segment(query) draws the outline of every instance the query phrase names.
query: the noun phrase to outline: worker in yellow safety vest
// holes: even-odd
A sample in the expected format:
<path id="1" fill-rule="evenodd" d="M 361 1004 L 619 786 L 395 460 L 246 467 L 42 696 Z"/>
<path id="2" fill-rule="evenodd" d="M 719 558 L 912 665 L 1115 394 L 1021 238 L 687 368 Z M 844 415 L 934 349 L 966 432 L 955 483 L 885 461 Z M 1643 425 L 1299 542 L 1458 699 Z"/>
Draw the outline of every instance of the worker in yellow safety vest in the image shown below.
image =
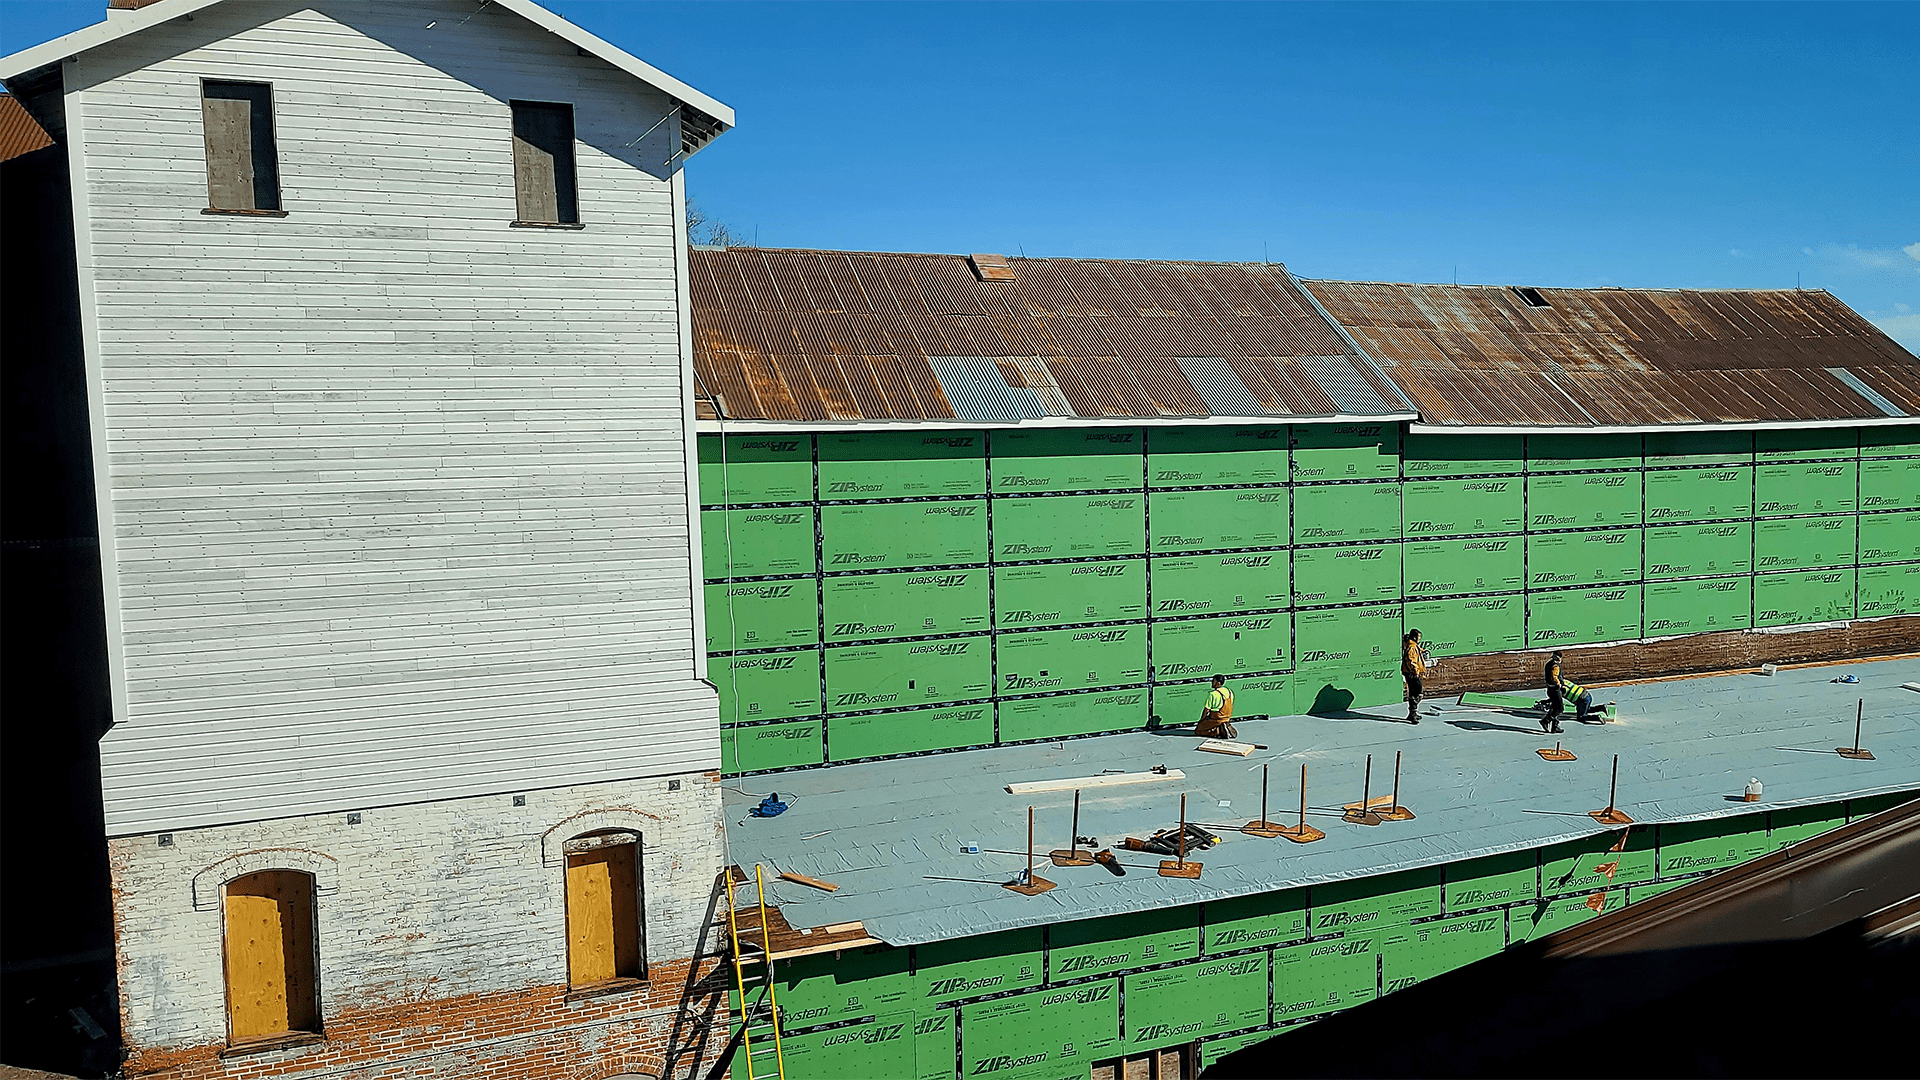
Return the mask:
<path id="1" fill-rule="evenodd" d="M 1233 711 L 1233 694 L 1226 686 L 1226 679 L 1224 675 L 1217 674 L 1212 677 L 1210 690 L 1206 699 L 1197 728 L 1197 734 L 1203 737 L 1232 739 L 1237 738 L 1237 732 L 1229 722 Z"/>

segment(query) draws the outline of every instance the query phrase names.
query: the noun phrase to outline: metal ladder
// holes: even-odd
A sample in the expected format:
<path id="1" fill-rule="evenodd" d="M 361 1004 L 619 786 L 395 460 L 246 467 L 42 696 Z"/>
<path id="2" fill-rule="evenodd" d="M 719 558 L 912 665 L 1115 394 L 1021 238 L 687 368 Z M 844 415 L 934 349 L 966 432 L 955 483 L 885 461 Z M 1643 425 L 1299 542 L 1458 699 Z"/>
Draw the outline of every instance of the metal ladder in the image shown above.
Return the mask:
<path id="1" fill-rule="evenodd" d="M 729 925 L 731 933 L 732 961 L 740 1004 L 742 1032 L 741 1052 L 745 1055 L 747 1080 L 768 1076 L 784 1080 L 784 1060 L 781 1045 L 780 1019 L 774 984 L 762 867 L 756 863 L 754 876 L 759 917 L 759 942 L 757 955 L 749 956 L 744 948 L 736 909 L 732 868 L 726 871 Z M 763 987 L 766 1006 L 765 1020 L 755 1023 L 755 1006 L 748 1001 L 748 986 Z M 770 1051 L 774 1055 L 775 1072 L 755 1071 L 755 1056 Z M 756 1050 L 754 1046 L 756 1028 L 760 1031 L 763 1042 L 770 1035 L 772 1045 Z M 748 964 L 758 964 L 761 970 L 749 983 Z"/>

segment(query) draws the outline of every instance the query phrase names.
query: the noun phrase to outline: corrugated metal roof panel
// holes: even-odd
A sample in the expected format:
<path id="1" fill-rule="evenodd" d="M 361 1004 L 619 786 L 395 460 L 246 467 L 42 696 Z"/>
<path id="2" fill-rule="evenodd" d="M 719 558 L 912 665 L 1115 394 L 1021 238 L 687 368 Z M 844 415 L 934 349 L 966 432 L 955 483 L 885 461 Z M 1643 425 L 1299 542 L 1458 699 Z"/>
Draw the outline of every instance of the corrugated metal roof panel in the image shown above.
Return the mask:
<path id="1" fill-rule="evenodd" d="M 1046 415 L 1038 396 L 1030 389 L 1011 387 L 994 360 L 977 357 L 928 357 L 943 392 L 957 419 L 988 421 L 1013 421 L 1039 418 Z"/>
<path id="2" fill-rule="evenodd" d="M 1222 357 L 1178 357 L 1176 363 L 1214 415 L 1235 416 L 1260 416 L 1268 414 L 1268 410 L 1250 391 L 1241 377 Z"/>
<path id="3" fill-rule="evenodd" d="M 1243 414 L 1323 415 L 1333 408 L 1297 365 L 1286 375 L 1278 365 L 1297 355 L 1331 355 L 1342 351 L 1336 331 L 1314 312 L 1278 266 L 1039 259 L 1008 260 L 1012 281 L 980 281 L 967 257 L 748 249 L 692 251 L 696 363 L 704 386 L 719 395 L 728 419 L 917 419 L 959 414 L 985 418 L 1007 413 L 1110 418 L 1212 415 L 1213 411 L 1177 358 L 1218 357 L 1225 379 L 1251 374 L 1265 389 L 1241 385 L 1247 396 L 1232 411 Z M 936 369 L 930 357 L 974 357 L 1016 377 L 994 385 L 986 367 Z M 1268 359 L 1270 378 L 1245 365 L 1248 352 Z"/>
<path id="4" fill-rule="evenodd" d="M 1504 287 L 1310 281 L 1303 283 L 1410 399 L 1428 424 L 1467 426 L 1634 426 L 1650 424 L 1755 423 L 1883 418 L 1880 407 L 1831 372 L 1843 368 L 1911 415 L 1905 396 L 1920 384 L 1920 362 L 1828 293 L 1784 290 L 1536 290 L 1547 306 L 1531 306 Z"/>
<path id="5" fill-rule="evenodd" d="M 0 161 L 5 161 L 53 145 L 53 139 L 37 122 L 19 101 L 11 95 L 0 95 Z"/>

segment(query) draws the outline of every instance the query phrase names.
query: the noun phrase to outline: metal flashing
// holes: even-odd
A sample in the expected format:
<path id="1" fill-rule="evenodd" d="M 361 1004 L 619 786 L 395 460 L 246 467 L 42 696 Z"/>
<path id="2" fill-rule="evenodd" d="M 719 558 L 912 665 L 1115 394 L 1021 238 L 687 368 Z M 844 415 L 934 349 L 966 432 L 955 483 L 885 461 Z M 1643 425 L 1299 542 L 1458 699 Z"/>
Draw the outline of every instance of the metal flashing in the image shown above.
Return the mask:
<path id="1" fill-rule="evenodd" d="M 1871 388 L 1857 376 L 1845 368 L 1828 367 L 1827 372 L 1842 381 L 1870 403 L 1890 416 L 1906 418 L 1907 414 L 1881 394 Z"/>

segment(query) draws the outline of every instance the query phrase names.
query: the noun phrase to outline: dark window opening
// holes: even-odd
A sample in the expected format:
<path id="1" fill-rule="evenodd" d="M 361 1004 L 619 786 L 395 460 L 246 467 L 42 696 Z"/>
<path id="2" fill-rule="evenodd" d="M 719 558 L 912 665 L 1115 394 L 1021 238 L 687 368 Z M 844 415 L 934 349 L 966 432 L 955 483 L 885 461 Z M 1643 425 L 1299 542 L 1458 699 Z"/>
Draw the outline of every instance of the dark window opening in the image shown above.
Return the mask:
<path id="1" fill-rule="evenodd" d="M 1543 297 L 1537 289 L 1530 287 L 1517 287 L 1509 287 L 1529 306 L 1539 308 L 1546 308 L 1551 307 L 1550 303 Z"/>
<path id="2" fill-rule="evenodd" d="M 225 211 L 277 212 L 282 209 L 279 182 L 270 85 L 259 83 L 205 81 L 203 85 L 203 113 L 210 209 Z"/>
<path id="3" fill-rule="evenodd" d="M 579 222 L 575 169 L 573 109 L 572 105 L 511 101 L 517 221 L 529 224 L 575 224 Z"/>

